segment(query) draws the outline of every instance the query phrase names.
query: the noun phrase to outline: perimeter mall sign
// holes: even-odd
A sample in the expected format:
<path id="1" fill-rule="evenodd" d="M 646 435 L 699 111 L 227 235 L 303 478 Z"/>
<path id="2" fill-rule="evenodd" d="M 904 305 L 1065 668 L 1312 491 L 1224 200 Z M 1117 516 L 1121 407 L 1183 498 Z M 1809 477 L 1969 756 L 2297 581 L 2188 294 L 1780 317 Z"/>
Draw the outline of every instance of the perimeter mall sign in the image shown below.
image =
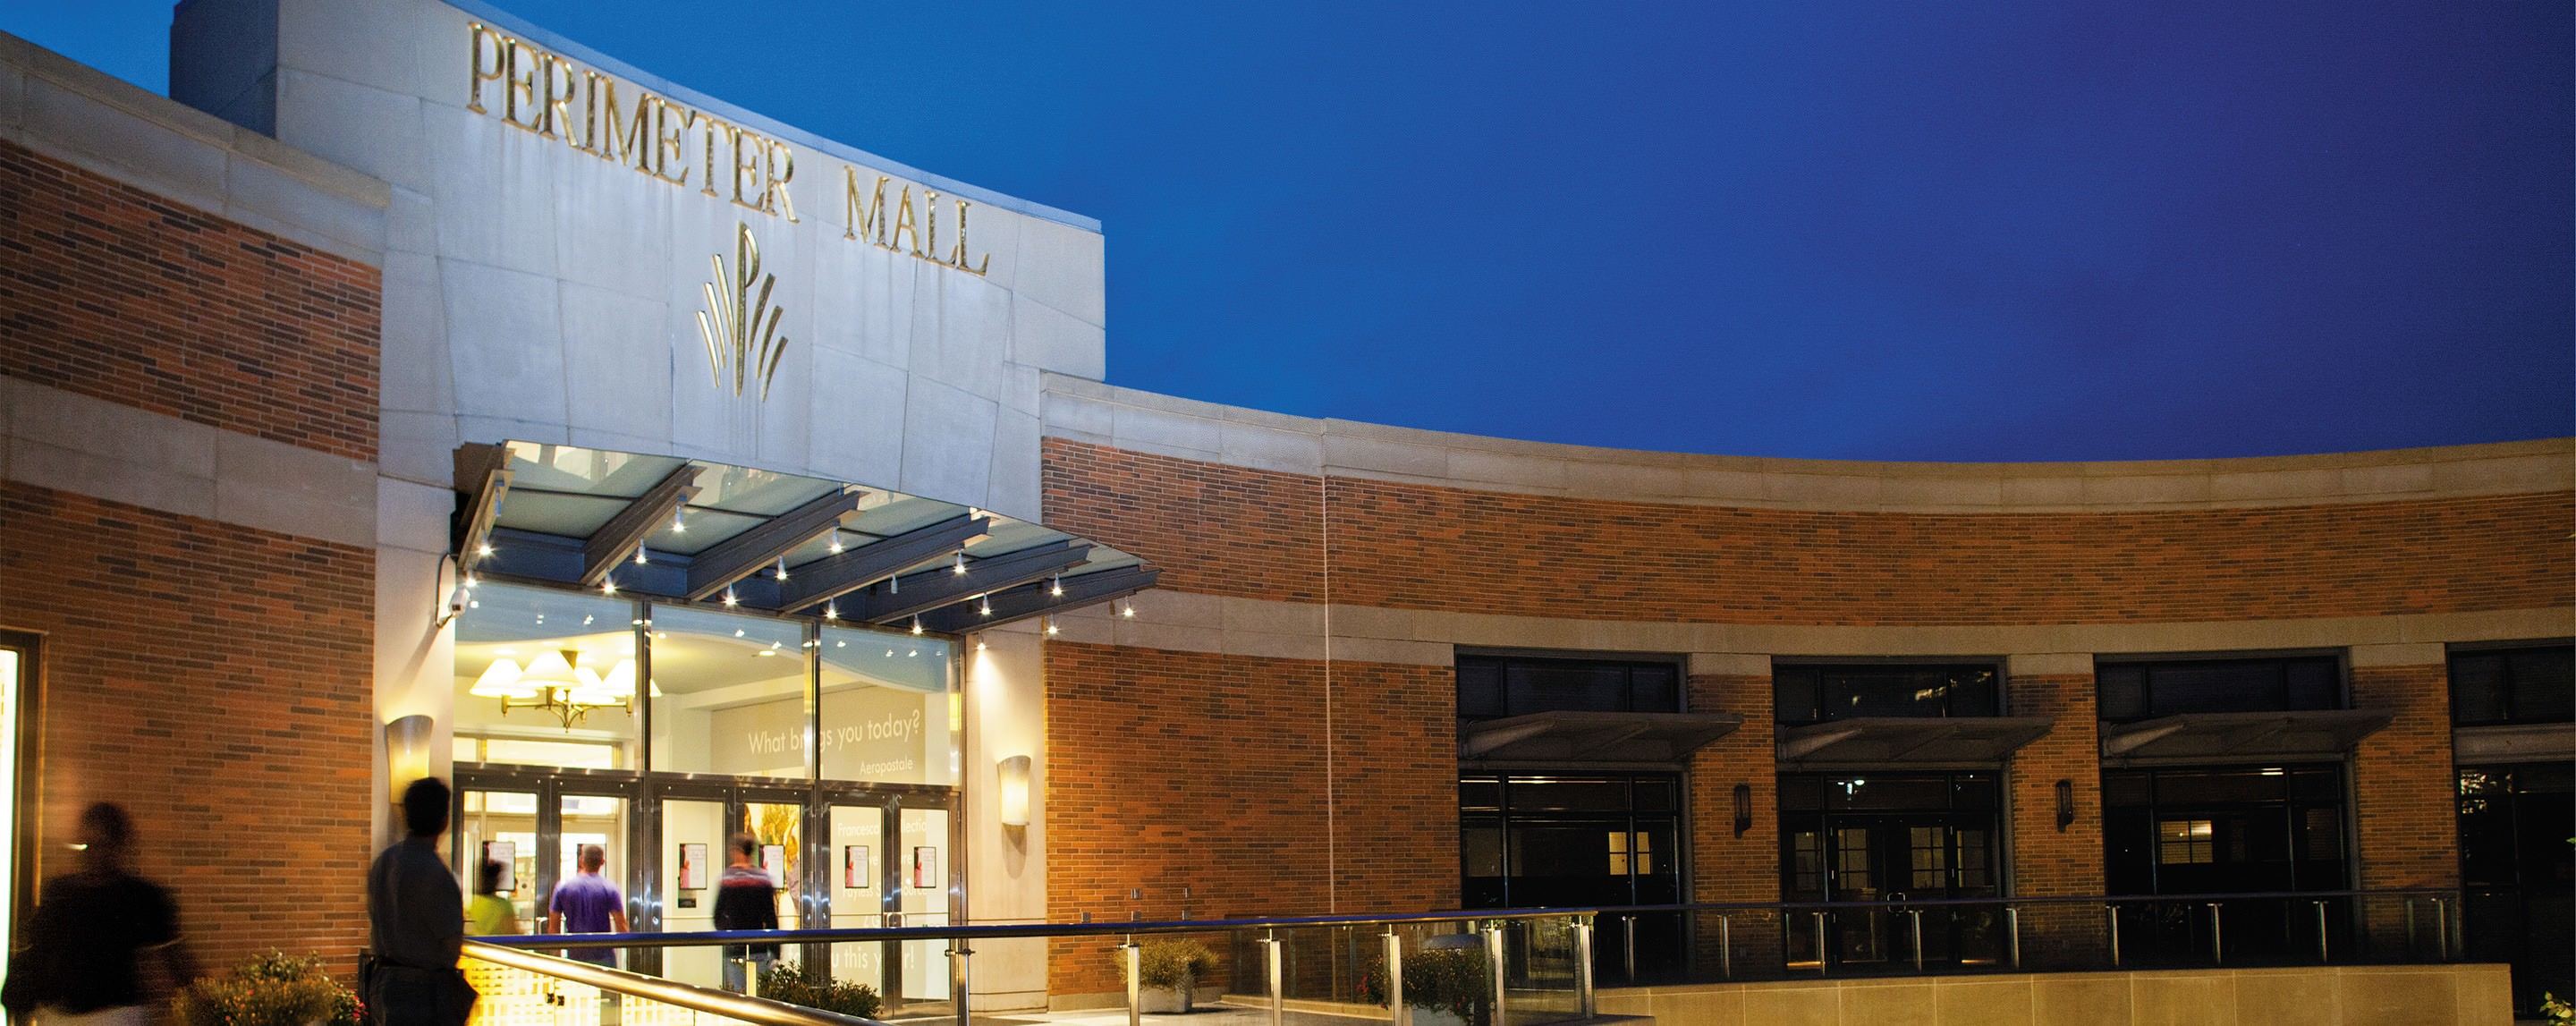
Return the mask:
<path id="1" fill-rule="evenodd" d="M 793 223 L 799 221 L 787 187 L 796 174 L 795 152 L 788 143 L 674 103 L 638 87 L 622 96 L 618 80 L 477 22 L 469 25 L 469 111 L 496 116 L 509 125 L 681 188 L 690 187 L 693 173 L 700 192 Z M 890 217 L 887 210 L 888 176 L 865 172 L 873 184 L 863 189 L 861 168 L 841 166 L 848 215 L 844 237 L 980 276 L 989 268 L 989 253 L 970 262 L 967 221 L 970 202 L 953 199 L 953 238 L 943 252 L 940 193 L 923 188 L 917 215 L 912 185 L 902 185 Z"/>

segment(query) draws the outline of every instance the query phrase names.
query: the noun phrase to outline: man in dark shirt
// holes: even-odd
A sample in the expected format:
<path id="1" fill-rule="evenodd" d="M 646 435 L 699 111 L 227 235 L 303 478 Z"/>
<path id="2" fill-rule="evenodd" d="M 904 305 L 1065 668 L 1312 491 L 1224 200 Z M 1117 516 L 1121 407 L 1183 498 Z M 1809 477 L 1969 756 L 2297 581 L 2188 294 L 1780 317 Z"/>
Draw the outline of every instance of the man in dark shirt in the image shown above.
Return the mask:
<path id="1" fill-rule="evenodd" d="M 23 1014 L 43 1005 L 47 1021 L 140 1026 L 151 1018 L 151 1007 L 138 981 L 137 962 L 143 952 L 158 949 L 172 981 L 183 985 L 195 976 L 195 967 L 179 937 L 175 904 L 165 890 L 132 874 L 127 863 L 133 846 L 130 820 L 120 805 L 101 803 L 90 806 L 81 818 L 81 869 L 47 882 L 28 932 L 29 947 L 15 962 L 6 988 L 9 1010 Z"/>
<path id="2" fill-rule="evenodd" d="M 718 930 L 777 930 L 775 882 L 756 863 L 759 842 L 749 833 L 734 833 L 728 840 L 728 866 L 719 881 L 718 894 L 713 912 L 713 926 Z M 724 947 L 724 977 L 726 989 L 747 993 L 746 980 L 757 981 L 758 971 L 747 969 L 746 962 L 762 970 L 779 955 L 776 944 L 755 945 L 733 944 Z"/>
<path id="3" fill-rule="evenodd" d="M 371 950 L 374 960 L 364 1000 L 380 1026 L 463 1026 L 476 996 L 457 968 L 463 936 L 463 901 L 457 880 L 438 854 L 437 841 L 448 825 L 450 793 L 443 781 L 424 779 L 412 783 L 404 793 L 402 805 L 408 836 L 378 855 L 367 879 Z"/>

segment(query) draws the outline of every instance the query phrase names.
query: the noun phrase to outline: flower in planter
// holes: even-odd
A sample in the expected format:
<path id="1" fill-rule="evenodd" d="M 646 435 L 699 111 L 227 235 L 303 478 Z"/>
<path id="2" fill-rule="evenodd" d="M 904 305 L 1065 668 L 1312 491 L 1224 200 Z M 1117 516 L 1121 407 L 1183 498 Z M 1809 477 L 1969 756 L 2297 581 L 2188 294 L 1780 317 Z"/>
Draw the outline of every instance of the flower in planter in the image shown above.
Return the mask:
<path id="1" fill-rule="evenodd" d="M 1403 957 L 1404 996 L 1406 1004 L 1415 1008 L 1447 1012 L 1468 1024 L 1484 1023 L 1490 1001 L 1490 966 L 1481 948 L 1456 947 L 1417 950 Z M 1364 969 L 1359 978 L 1359 997 L 1361 1002 L 1388 1005 L 1386 974 L 1383 959 Z"/>
<path id="2" fill-rule="evenodd" d="M 172 1018 L 185 1026 L 306 1026 L 315 1022 L 333 1026 L 360 1026 L 364 1021 L 364 1008 L 355 993 L 324 971 L 318 954 L 298 958 L 274 951 L 239 964 L 224 976 L 203 978 L 192 983 L 173 999 Z"/>
<path id="3" fill-rule="evenodd" d="M 1196 940 L 1155 940 L 1142 943 L 1138 964 L 1139 986 L 1148 989 L 1189 989 L 1212 972 L 1215 962 L 1214 953 Z M 1124 977 L 1125 955 L 1120 951 L 1114 957 Z"/>
<path id="4" fill-rule="evenodd" d="M 784 960 L 774 963 L 760 975 L 758 995 L 763 998 L 866 1019 L 874 1017 L 881 1008 L 881 999 L 875 988 L 862 984 L 828 978 L 816 979 L 808 977 L 800 965 Z"/>

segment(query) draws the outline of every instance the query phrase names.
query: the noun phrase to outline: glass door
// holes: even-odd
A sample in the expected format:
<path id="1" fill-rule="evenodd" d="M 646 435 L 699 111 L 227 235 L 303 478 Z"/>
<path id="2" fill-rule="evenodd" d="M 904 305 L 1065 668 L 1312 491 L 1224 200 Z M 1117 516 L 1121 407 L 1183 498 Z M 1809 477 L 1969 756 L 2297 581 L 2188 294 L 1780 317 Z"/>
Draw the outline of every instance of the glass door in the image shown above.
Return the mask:
<path id="1" fill-rule="evenodd" d="M 896 849 L 888 843 L 886 810 L 882 802 L 861 805 L 862 795 L 836 799 L 827 806 L 830 880 L 829 925 L 834 928 L 876 928 L 885 925 L 888 896 L 900 892 L 896 881 L 889 878 Z M 829 946 L 828 971 L 833 978 L 865 983 L 883 994 L 892 992 L 887 976 L 892 960 L 882 943 L 844 943 Z"/>
<path id="2" fill-rule="evenodd" d="M 908 927 L 935 927 L 948 925 L 952 890 L 949 813 L 943 804 L 915 804 L 925 800 L 908 797 L 897 802 L 895 832 L 888 839 L 900 853 L 888 906 L 901 917 L 897 925 Z M 935 1014 L 951 1000 L 946 942 L 933 939 L 901 942 L 901 954 L 888 990 L 889 1004 L 908 1014 Z"/>
<path id="3" fill-rule="evenodd" d="M 479 787 L 469 783 L 460 788 L 452 865 L 464 867 L 471 894 L 490 893 L 509 901 L 523 932 L 541 921 L 538 902 L 547 885 L 541 879 L 540 786 L 534 784 Z M 488 863 L 500 866 L 488 879 L 481 867 Z"/>
<path id="4" fill-rule="evenodd" d="M 662 842 L 659 890 L 664 902 L 655 928 L 663 932 L 699 932 L 715 930 L 713 919 L 717 881 L 727 863 L 727 797 L 719 791 L 711 796 L 685 792 L 676 796 L 667 793 L 658 800 Z M 725 980 L 720 949 L 708 946 L 661 948 L 661 974 L 667 979 L 698 986 L 719 988 Z"/>
<path id="5" fill-rule="evenodd" d="M 556 856 L 546 900 L 538 915 L 559 932 L 613 932 L 618 928 L 613 912 L 626 915 L 630 931 L 639 910 L 634 884 L 641 879 L 632 849 L 631 788 L 620 785 L 558 780 L 552 783 L 551 822 L 541 818 L 540 833 Z M 608 967 L 638 968 L 632 953 L 609 949 L 567 950 L 566 956 Z"/>

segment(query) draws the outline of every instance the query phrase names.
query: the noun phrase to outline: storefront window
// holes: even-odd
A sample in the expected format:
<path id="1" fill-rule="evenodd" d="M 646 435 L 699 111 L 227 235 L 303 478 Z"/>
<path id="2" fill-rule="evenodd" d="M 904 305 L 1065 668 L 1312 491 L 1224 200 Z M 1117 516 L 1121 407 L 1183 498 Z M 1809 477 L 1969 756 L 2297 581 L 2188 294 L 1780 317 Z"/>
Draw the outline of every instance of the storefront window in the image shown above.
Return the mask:
<path id="1" fill-rule="evenodd" d="M 582 593 L 494 584 L 479 586 L 455 623 L 455 755 L 462 762 L 629 770 L 636 764 L 638 691 L 633 604 Z"/>
<path id="2" fill-rule="evenodd" d="M 797 622 L 656 605 L 651 618 L 654 771 L 804 779 L 810 723 L 806 701 L 808 670 L 805 626 Z"/>
<path id="3" fill-rule="evenodd" d="M 821 631 L 821 776 L 833 780 L 939 785 L 952 785 L 957 778 L 956 711 L 951 643 L 936 638 L 832 626 Z"/>

